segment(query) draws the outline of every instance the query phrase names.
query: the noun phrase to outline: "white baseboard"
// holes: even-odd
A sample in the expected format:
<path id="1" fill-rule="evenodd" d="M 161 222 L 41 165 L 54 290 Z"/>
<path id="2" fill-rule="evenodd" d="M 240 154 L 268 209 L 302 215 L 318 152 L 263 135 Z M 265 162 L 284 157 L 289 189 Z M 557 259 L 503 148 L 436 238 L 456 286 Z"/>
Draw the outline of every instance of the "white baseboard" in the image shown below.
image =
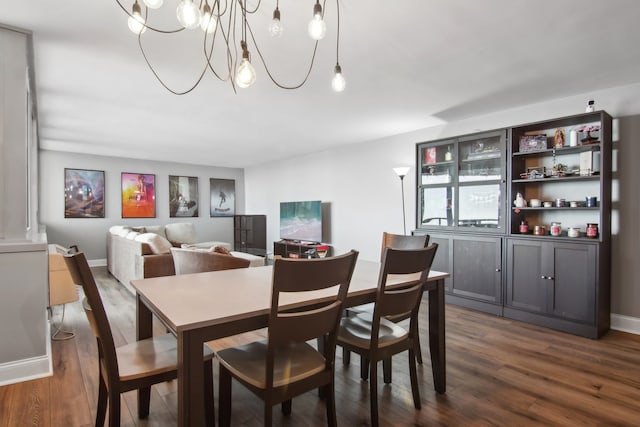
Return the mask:
<path id="1" fill-rule="evenodd" d="M 100 259 L 88 260 L 88 263 L 90 267 L 102 267 L 107 265 L 107 261 L 106 258 L 104 259 Z"/>
<path id="2" fill-rule="evenodd" d="M 611 329 L 640 335 L 640 318 L 622 315 L 612 313 L 610 318 L 611 322 Z"/>
<path id="3" fill-rule="evenodd" d="M 0 364 L 0 386 L 3 386 L 20 382 L 32 380 L 45 377 L 52 376 L 53 372 L 51 345 L 50 338 L 46 341 L 46 354 L 42 356 Z M 48 321 L 46 329 L 47 337 L 50 337 L 50 326 Z"/>

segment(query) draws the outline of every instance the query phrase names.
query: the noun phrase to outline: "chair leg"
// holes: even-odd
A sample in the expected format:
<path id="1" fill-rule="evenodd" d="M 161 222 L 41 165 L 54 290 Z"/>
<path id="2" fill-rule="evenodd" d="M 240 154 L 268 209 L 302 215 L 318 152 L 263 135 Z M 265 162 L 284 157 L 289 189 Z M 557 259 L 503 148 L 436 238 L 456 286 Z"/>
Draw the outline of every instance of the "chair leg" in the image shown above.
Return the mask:
<path id="1" fill-rule="evenodd" d="M 391 356 L 383 360 L 383 373 L 384 383 L 389 385 L 392 381 L 392 361 Z"/>
<path id="2" fill-rule="evenodd" d="M 370 409 L 371 423 L 371 427 L 379 427 L 378 412 L 377 384 L 377 361 L 370 364 L 370 376 L 369 380 L 370 386 Z"/>
<path id="3" fill-rule="evenodd" d="M 219 423 L 221 427 L 229 427 L 231 419 L 231 381 L 232 379 L 229 371 L 220 365 L 219 372 Z"/>
<path id="4" fill-rule="evenodd" d="M 332 380 L 325 388 L 326 400 L 325 404 L 326 402 L 327 422 L 329 427 L 337 427 L 337 421 L 335 401 L 335 393 L 334 384 Z"/>
<path id="5" fill-rule="evenodd" d="M 414 349 L 410 348 L 409 351 L 409 366 L 411 385 L 414 404 L 415 409 L 421 409 L 421 405 L 419 388 L 417 374 L 416 357 Z"/>
<path id="6" fill-rule="evenodd" d="M 366 381 L 368 379 L 369 371 L 369 360 L 361 354 L 361 379 Z"/>
<path id="7" fill-rule="evenodd" d="M 215 413 L 213 381 L 213 360 L 209 360 L 204 363 L 204 376 L 205 384 L 204 388 L 205 408 L 205 421 L 207 427 L 215 427 Z"/>
<path id="8" fill-rule="evenodd" d="M 351 357 L 351 352 L 347 349 L 343 347 L 342 350 L 343 365 L 347 367 L 350 363 Z"/>
<path id="9" fill-rule="evenodd" d="M 281 404 L 281 409 L 283 414 L 288 416 L 289 415 L 291 414 L 292 408 L 292 401 L 290 398 L 289 400 L 283 401 Z"/>
<path id="10" fill-rule="evenodd" d="M 267 427 L 271 427 L 272 425 L 272 417 L 273 407 L 270 402 L 265 401 L 264 404 L 264 426 Z"/>
<path id="11" fill-rule="evenodd" d="M 106 385 L 101 374 L 99 374 L 99 382 L 98 399 L 96 417 L 96 421 L 95 423 L 96 427 L 103 427 L 105 422 L 108 398 L 108 393 Z"/>
<path id="12" fill-rule="evenodd" d="M 110 390 L 108 391 L 109 423 L 109 427 L 120 427 L 121 403 L 119 390 Z"/>
<path id="13" fill-rule="evenodd" d="M 149 416 L 151 387 L 143 387 L 138 389 L 137 397 L 138 401 L 138 419 L 145 419 Z"/>
<path id="14" fill-rule="evenodd" d="M 421 365 L 423 364 L 422 354 L 421 350 L 421 346 L 419 336 L 419 334 L 416 334 L 416 340 L 415 338 L 416 348 L 416 355 L 417 363 Z"/>

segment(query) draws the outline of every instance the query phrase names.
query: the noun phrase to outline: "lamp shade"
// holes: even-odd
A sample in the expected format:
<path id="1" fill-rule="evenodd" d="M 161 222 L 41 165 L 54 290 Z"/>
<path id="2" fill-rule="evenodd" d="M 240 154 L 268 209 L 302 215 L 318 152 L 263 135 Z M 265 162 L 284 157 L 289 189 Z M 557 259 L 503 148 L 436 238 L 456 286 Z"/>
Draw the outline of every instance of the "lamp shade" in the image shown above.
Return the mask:
<path id="1" fill-rule="evenodd" d="M 394 170 L 394 172 L 401 178 L 402 178 L 407 175 L 407 174 L 410 169 L 410 167 L 396 167 L 392 169 Z"/>

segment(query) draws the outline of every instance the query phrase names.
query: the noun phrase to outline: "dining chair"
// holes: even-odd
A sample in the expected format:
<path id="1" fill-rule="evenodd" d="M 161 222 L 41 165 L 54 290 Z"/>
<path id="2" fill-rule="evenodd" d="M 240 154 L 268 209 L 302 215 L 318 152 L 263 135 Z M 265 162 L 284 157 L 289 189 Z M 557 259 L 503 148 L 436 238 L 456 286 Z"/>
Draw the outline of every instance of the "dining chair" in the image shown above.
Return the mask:
<path id="1" fill-rule="evenodd" d="M 231 422 L 232 377 L 264 401 L 264 426 L 272 426 L 272 407 L 281 402 L 283 415 L 291 414 L 291 399 L 303 393 L 320 388 L 326 401 L 326 410 L 328 425 L 333 427 L 337 424 L 334 389 L 334 370 L 336 338 L 344 303 L 359 252 L 353 250 L 345 254 L 328 258 L 306 259 L 275 259 L 273 268 L 271 306 L 269 314 L 267 339 L 221 350 L 216 354 L 219 361 L 219 420 L 221 426 L 229 426 Z M 288 303 L 298 293 L 319 292 L 324 296 L 314 304 Z M 319 343 L 317 350 L 309 343 L 316 339 Z"/>
<path id="2" fill-rule="evenodd" d="M 401 235 L 385 232 L 383 232 L 381 248 L 381 262 L 385 248 L 404 249 L 418 249 L 427 247 L 430 239 L 430 235 Z M 368 313 L 372 315 L 374 303 L 370 303 L 350 308 L 347 311 L 350 316 L 353 313 Z M 384 383 L 391 383 L 392 379 L 392 375 L 391 358 L 383 363 L 384 379 Z M 369 368 L 367 360 L 361 358 L 361 378 L 365 381 L 368 377 Z M 392 321 L 398 323 L 409 318 L 409 313 L 404 313 L 398 316 L 390 316 L 386 318 Z M 421 346 L 418 335 L 417 340 L 416 357 L 419 364 L 423 364 Z M 343 348 L 343 364 L 348 365 L 350 361 L 350 353 L 348 349 Z"/>
<path id="3" fill-rule="evenodd" d="M 201 251 L 172 247 L 170 249 L 173 259 L 176 275 L 222 270 L 241 268 L 247 268 L 250 264 L 250 260 L 242 258 L 215 252 Z"/>
<path id="4" fill-rule="evenodd" d="M 379 361 L 384 361 L 401 352 L 408 351 L 411 386 L 415 409 L 421 408 L 416 367 L 416 354 L 418 343 L 418 313 L 421 300 L 428 276 L 438 245 L 434 243 L 427 248 L 413 249 L 401 249 L 385 248 L 379 275 L 374 308 L 372 316 L 362 313 L 342 318 L 336 344 L 356 353 L 369 362 L 370 403 L 371 425 L 378 426 L 377 390 L 377 367 Z M 419 278 L 413 278 L 403 285 L 387 288 L 388 275 L 405 275 L 419 273 Z M 387 319 L 397 317 L 408 313 L 410 320 L 408 330 Z"/>
<path id="5" fill-rule="evenodd" d="M 120 394 L 133 390 L 138 390 L 138 418 L 143 419 L 149 415 L 150 393 L 151 385 L 172 380 L 177 378 L 177 342 L 173 334 L 166 334 L 130 343 L 119 347 L 115 346 L 112 331 L 94 278 L 83 251 L 65 255 L 65 261 L 75 283 L 80 284 L 84 291 L 83 307 L 97 341 L 99 364 L 99 384 L 97 409 L 95 426 L 103 426 L 105 422 L 107 405 L 109 409 L 109 426 L 120 426 L 121 405 Z M 208 347 L 203 347 L 205 382 L 204 398 L 206 399 L 205 421 L 208 426 L 215 425 L 213 394 L 213 372 L 212 361 L 214 354 Z"/>

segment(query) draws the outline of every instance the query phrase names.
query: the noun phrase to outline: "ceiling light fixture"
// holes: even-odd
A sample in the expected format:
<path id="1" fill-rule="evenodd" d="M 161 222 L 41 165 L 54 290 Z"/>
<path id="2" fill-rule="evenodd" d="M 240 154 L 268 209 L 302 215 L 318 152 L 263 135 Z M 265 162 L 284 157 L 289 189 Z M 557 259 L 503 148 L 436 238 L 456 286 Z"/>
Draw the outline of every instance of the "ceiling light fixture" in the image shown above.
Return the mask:
<path id="1" fill-rule="evenodd" d="M 138 43 L 144 59 L 154 75 L 163 86 L 172 93 L 180 95 L 188 93 L 196 88 L 209 69 L 219 80 L 230 83 L 235 92 L 236 87 L 247 88 L 255 82 L 257 74 L 251 59 L 250 51 L 256 54 L 270 80 L 277 86 L 283 89 L 298 89 L 306 83 L 313 67 L 319 42 L 326 36 L 325 8 L 327 0 L 315 0 L 312 18 L 307 27 L 309 35 L 314 41 L 310 61 L 299 82 L 287 85 L 279 81 L 269 68 L 256 39 L 259 33 L 254 33 L 249 22 L 257 17 L 262 1 L 258 0 L 256 5 L 247 9 L 247 0 L 179 0 L 175 15 L 180 26 L 173 29 L 161 29 L 154 22 L 165 22 L 158 14 L 162 12 L 164 0 L 141 0 L 145 7 L 144 14 L 139 3 L 135 0 L 130 10 L 123 5 L 121 0 L 115 0 L 128 17 L 128 25 L 131 31 L 138 36 Z M 203 65 L 199 76 L 193 85 L 184 90 L 176 90 L 167 85 L 151 62 L 143 45 L 142 34 L 149 30 L 147 34 L 160 33 L 169 35 L 199 27 L 203 32 Z M 336 0 L 336 62 L 331 85 L 334 91 L 340 92 L 345 89 L 346 84 L 339 61 L 340 25 L 339 0 Z M 280 38 L 284 34 L 278 0 L 277 0 L 272 20 L 268 26 L 268 33 L 275 38 Z"/>

